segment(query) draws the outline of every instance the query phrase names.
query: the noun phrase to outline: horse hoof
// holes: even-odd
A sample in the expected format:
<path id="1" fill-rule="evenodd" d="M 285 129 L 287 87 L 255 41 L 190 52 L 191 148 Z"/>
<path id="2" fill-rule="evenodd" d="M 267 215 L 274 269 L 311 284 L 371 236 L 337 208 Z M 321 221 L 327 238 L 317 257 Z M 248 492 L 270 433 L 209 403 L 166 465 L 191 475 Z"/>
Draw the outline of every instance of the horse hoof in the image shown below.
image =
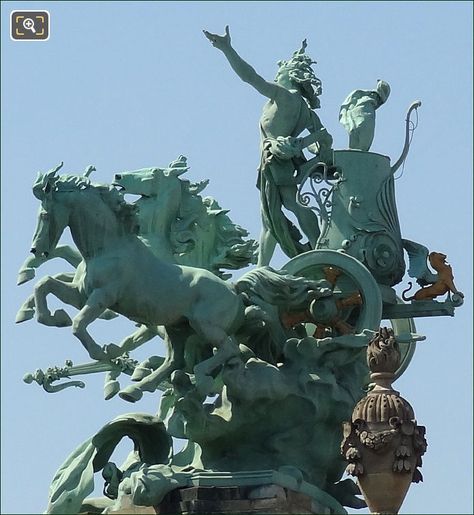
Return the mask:
<path id="1" fill-rule="evenodd" d="M 20 285 L 31 280 L 35 277 L 35 269 L 33 268 L 26 268 L 21 270 L 20 270 L 17 277 L 17 285 Z"/>
<path id="2" fill-rule="evenodd" d="M 60 327 L 67 327 L 72 325 L 72 321 L 70 317 L 65 310 L 61 309 L 57 310 L 56 310 L 52 316 L 53 322 L 55 326 Z"/>
<path id="3" fill-rule="evenodd" d="M 134 370 L 134 371 L 131 377 L 132 382 L 133 381 L 140 381 L 146 377 L 151 374 L 151 369 L 145 367 L 139 366 Z"/>
<path id="4" fill-rule="evenodd" d="M 120 390 L 120 385 L 118 381 L 110 381 L 104 385 L 104 398 L 105 400 L 109 400 L 115 396 Z"/>
<path id="5" fill-rule="evenodd" d="M 134 388 L 130 386 L 119 392 L 119 397 L 126 401 L 131 402 L 136 402 L 141 399 L 143 395 L 142 391 L 137 388 Z"/>
<path id="6" fill-rule="evenodd" d="M 16 323 L 20 323 L 34 318 L 35 313 L 34 309 L 20 309 L 17 314 L 16 317 L 15 321 Z"/>

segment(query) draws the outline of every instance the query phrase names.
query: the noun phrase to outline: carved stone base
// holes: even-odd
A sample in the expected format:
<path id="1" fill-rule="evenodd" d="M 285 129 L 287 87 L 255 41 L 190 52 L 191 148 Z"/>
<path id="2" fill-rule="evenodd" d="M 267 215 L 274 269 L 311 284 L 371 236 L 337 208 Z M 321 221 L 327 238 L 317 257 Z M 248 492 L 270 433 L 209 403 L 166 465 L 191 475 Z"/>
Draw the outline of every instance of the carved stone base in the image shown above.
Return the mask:
<path id="1" fill-rule="evenodd" d="M 218 514 L 256 514 L 260 513 L 273 514 L 307 514 L 312 513 L 329 514 L 330 510 L 321 505 L 305 494 L 298 492 L 273 484 L 258 486 L 222 487 L 203 487 L 203 486 L 183 488 L 172 491 L 167 495 L 159 506 L 155 507 L 156 513 L 163 515 Z"/>
<path id="2" fill-rule="evenodd" d="M 152 507 L 138 506 L 134 505 L 127 497 L 123 502 L 120 508 L 116 509 L 110 508 L 105 512 L 109 515 L 152 515 L 156 514 L 156 510 Z"/>
<path id="3" fill-rule="evenodd" d="M 91 499 L 84 504 L 80 515 L 96 515 L 103 513 L 110 515 L 146 515 L 151 514 L 174 515 L 201 514 L 234 514 L 239 515 L 263 513 L 272 514 L 287 514 L 296 513 L 303 514 L 316 513 L 320 515 L 328 515 L 332 513 L 344 513 L 343 507 L 331 495 L 304 481 L 289 466 L 287 470 L 276 471 L 270 470 L 242 471 L 229 472 L 197 471 L 190 474 L 187 485 L 168 492 L 155 507 L 136 506 L 132 501 L 130 495 L 122 494 L 116 502 L 105 498 Z"/>

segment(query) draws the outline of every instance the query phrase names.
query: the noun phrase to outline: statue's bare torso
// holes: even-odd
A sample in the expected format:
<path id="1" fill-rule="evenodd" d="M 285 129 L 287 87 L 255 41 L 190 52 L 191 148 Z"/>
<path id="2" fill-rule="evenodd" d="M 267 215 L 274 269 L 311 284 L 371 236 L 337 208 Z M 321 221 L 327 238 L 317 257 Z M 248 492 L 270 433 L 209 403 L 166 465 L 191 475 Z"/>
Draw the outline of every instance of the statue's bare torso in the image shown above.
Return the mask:
<path id="1" fill-rule="evenodd" d="M 264 106 L 260 120 L 260 126 L 265 137 L 277 138 L 279 135 L 284 137 L 291 136 L 296 137 L 311 124 L 309 109 L 301 95 L 297 90 L 288 90 L 282 87 L 278 87 L 278 92 L 274 99 L 270 99 Z"/>

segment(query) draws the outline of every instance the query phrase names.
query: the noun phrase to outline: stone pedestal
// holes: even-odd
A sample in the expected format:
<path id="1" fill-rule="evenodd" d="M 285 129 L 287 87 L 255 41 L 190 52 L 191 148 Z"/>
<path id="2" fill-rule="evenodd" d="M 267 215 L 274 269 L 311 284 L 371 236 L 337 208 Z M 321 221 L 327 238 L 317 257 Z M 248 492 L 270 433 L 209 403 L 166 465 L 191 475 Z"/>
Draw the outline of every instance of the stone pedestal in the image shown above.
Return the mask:
<path id="1" fill-rule="evenodd" d="M 84 505 L 80 515 L 93 515 L 103 513 L 110 515 L 146 515 L 150 514 L 171 515 L 204 514 L 232 514 L 238 515 L 253 514 L 311 514 L 328 515 L 332 513 L 344 513 L 344 508 L 332 496 L 317 487 L 306 482 L 291 470 L 258 470 L 254 471 L 219 472 L 211 471 L 196 471 L 190 474 L 186 485 L 168 492 L 155 507 L 136 506 L 129 495 L 121 495 L 118 501 L 112 501 L 104 498 L 92 500 Z"/>
<path id="2" fill-rule="evenodd" d="M 217 514 L 240 514 L 238 515 L 263 513 L 270 514 L 307 514 L 311 513 L 326 514 L 330 513 L 329 509 L 321 505 L 309 496 L 274 484 L 259 486 L 221 487 L 206 487 L 200 486 L 183 488 L 175 490 L 166 495 L 161 504 L 154 508 L 159 515 Z"/>

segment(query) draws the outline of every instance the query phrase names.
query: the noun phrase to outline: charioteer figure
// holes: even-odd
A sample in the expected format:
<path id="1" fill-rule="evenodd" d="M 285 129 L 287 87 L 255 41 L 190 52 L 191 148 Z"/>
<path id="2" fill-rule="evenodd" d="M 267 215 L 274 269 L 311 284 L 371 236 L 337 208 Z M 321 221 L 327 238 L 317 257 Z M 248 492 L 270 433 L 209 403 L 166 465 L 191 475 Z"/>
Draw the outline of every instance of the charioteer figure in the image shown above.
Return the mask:
<path id="1" fill-rule="evenodd" d="M 246 62 L 237 53 L 232 46 L 229 29 L 227 25 L 225 35 L 221 36 L 204 31 L 205 35 L 215 47 L 222 51 L 233 69 L 239 77 L 269 99 L 264 106 L 260 122 L 261 142 L 260 146 L 261 154 L 257 185 L 261 194 L 262 234 L 261 232 L 258 266 L 264 266 L 269 264 L 277 242 L 288 257 L 293 257 L 301 253 L 315 248 L 320 232 L 317 216 L 310 210 L 297 202 L 297 187 L 301 179 L 298 169 L 307 161 L 302 152 L 304 148 L 317 155 L 320 161 L 330 164 L 332 157 L 332 138 L 322 124 L 314 109 L 319 108 L 322 89 L 321 81 L 315 76 L 312 66 L 315 62 L 305 54 L 306 40 L 288 61 L 279 61 L 277 74 L 273 82 L 266 81 Z M 302 235 L 296 227 L 283 213 L 282 206 L 296 216 L 301 230 L 308 239 L 306 244 L 301 243 Z M 309 130 L 310 135 L 300 139 L 301 132 Z"/>

